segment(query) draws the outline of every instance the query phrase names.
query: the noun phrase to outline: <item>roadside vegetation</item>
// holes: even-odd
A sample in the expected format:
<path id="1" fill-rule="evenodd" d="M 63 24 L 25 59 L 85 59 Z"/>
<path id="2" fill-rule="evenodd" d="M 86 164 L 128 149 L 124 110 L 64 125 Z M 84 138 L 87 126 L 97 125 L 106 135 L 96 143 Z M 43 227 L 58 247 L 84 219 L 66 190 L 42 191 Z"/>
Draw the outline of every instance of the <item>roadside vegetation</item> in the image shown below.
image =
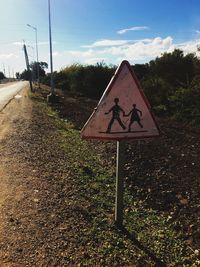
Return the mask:
<path id="1" fill-rule="evenodd" d="M 199 144 L 198 133 L 193 132 L 194 128 L 188 128 L 178 124 L 172 124 L 164 119 L 160 121 L 162 132 L 162 137 L 156 140 L 135 142 L 128 142 L 126 147 L 127 155 L 125 167 L 125 193 L 124 226 L 120 229 L 115 226 L 114 221 L 115 181 L 115 158 L 116 148 L 114 142 L 85 141 L 80 138 L 80 129 L 95 105 L 97 101 L 82 97 L 64 98 L 60 103 L 46 107 L 46 96 L 48 92 L 43 91 L 33 95 L 33 99 L 41 111 L 47 114 L 60 137 L 54 145 L 67 156 L 67 166 L 59 166 L 61 174 L 63 167 L 67 169 L 68 176 L 60 180 L 59 175 L 55 177 L 53 182 L 57 184 L 60 192 L 56 199 L 48 200 L 56 203 L 56 217 L 63 229 L 72 229 L 68 232 L 62 233 L 63 237 L 58 233 L 59 238 L 70 241 L 70 250 L 63 251 L 64 258 L 57 259 L 60 264 L 68 264 L 82 266 L 173 266 L 197 267 L 200 263 L 199 256 L 199 193 L 198 166 Z M 54 248 L 59 251 L 63 247 L 58 245 Z"/>
<path id="2" fill-rule="evenodd" d="M 183 51 L 176 49 L 170 53 L 165 53 L 160 57 L 145 64 L 136 64 L 132 66 L 134 71 L 136 74 L 155 113 L 160 116 L 165 116 L 173 118 L 173 119 L 191 124 L 200 124 L 200 60 L 195 53 L 192 53 L 184 55 Z M 116 69 L 116 66 L 108 66 L 103 63 L 100 63 L 94 66 L 92 65 L 87 65 L 75 64 L 64 68 L 59 72 L 54 72 L 54 79 L 56 88 L 60 88 L 65 92 L 73 94 L 77 94 L 98 99 L 102 94 Z M 50 85 L 50 77 L 47 73 L 42 79 L 43 83 Z"/>
<path id="3" fill-rule="evenodd" d="M 174 119 L 180 121 L 195 125 L 200 123 L 200 60 L 198 56 L 199 50 L 195 53 L 184 54 L 182 50 L 176 48 L 173 52 L 165 53 L 160 57 L 145 64 L 135 64 L 132 67 L 141 84 L 144 91 L 155 113 L 160 116 L 166 116 Z M 117 67 L 113 65 L 107 65 L 102 62 L 95 65 L 88 65 L 74 64 L 70 66 L 67 66 L 58 72 L 54 72 L 54 79 L 55 87 L 62 90 L 65 93 L 69 93 L 73 95 L 79 95 L 96 99 L 99 99 L 107 86 Z M 50 86 L 50 74 L 46 74 L 45 70 L 48 66 L 46 62 L 33 62 L 29 65 L 32 71 L 32 80 L 38 80 L 38 68 L 40 77 L 42 83 Z M 21 74 L 17 73 L 16 75 L 18 79 L 23 79 L 28 80 L 28 73 L 25 69 Z"/>

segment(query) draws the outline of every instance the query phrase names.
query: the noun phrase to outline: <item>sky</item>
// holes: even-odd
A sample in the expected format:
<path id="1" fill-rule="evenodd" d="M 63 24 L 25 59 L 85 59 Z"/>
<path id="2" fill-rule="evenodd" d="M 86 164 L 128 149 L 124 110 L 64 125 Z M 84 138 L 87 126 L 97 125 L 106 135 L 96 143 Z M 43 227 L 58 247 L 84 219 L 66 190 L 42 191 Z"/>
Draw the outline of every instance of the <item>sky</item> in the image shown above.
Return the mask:
<path id="1" fill-rule="evenodd" d="M 123 60 L 127 60 L 132 64 L 146 63 L 153 59 L 160 56 L 165 52 L 171 52 L 176 48 L 183 49 L 184 53 L 197 52 L 197 45 L 200 44 L 200 0 L 81 0 L 50 0 L 52 45 L 53 57 L 53 70 L 58 71 L 72 64 L 94 64 L 103 62 L 108 65 L 112 64 L 117 65 Z M 37 61 L 36 44 L 36 32 L 37 32 L 38 56 L 38 60 L 46 62 L 50 65 L 48 6 L 48 0 L 0 0 L 1 11 L 0 18 L 0 71 L 4 72 L 7 76 L 13 77 L 16 72 L 21 72 L 26 68 L 23 47 L 24 42 L 28 52 L 30 62 Z M 37 29 L 37 31 L 27 25 L 28 24 Z"/>

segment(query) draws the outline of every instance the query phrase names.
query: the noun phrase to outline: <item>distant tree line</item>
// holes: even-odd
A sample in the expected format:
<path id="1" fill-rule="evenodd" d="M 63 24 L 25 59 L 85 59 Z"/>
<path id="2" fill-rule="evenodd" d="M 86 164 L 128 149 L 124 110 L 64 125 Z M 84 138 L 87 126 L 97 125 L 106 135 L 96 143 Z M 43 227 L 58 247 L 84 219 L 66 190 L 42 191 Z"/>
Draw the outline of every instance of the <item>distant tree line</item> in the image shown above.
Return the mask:
<path id="1" fill-rule="evenodd" d="M 136 64 L 132 66 L 133 69 L 140 82 L 143 89 L 155 113 L 159 115 L 164 115 L 173 117 L 179 120 L 195 124 L 200 122 L 200 61 L 195 53 L 184 54 L 182 50 L 176 49 L 170 53 L 165 53 L 161 56 L 145 64 Z M 87 65 L 75 64 L 66 67 L 60 71 L 53 73 L 54 79 L 55 87 L 72 94 L 77 94 L 88 97 L 99 99 L 107 86 L 117 67 L 113 65 L 108 66 L 102 62 L 95 65 Z M 50 74 L 45 74 L 46 64 L 40 64 L 40 77 L 42 77 L 42 82 L 47 85 L 50 85 Z M 20 75 L 23 77 L 24 73 Z"/>

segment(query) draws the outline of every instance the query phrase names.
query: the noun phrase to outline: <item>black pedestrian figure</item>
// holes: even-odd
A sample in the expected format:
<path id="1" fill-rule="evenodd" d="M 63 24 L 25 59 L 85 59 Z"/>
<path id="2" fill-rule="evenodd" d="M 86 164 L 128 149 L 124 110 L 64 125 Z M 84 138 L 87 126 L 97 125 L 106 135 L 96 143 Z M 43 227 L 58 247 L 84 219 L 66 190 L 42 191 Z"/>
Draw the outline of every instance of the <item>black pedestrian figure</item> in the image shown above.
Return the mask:
<path id="1" fill-rule="evenodd" d="M 112 110 L 112 117 L 107 129 L 106 133 L 110 133 L 111 129 L 112 126 L 115 120 L 117 120 L 120 125 L 123 129 L 126 129 L 125 125 L 122 122 L 120 118 L 120 112 L 123 112 L 123 116 L 125 116 L 125 113 L 123 109 L 118 105 L 119 101 L 119 98 L 116 98 L 114 99 L 115 105 L 111 107 L 109 111 L 105 113 L 106 115 L 110 113 Z"/>
<path id="2" fill-rule="evenodd" d="M 141 120 L 140 118 L 142 115 L 142 111 L 140 111 L 140 110 L 136 108 L 136 104 L 133 104 L 133 109 L 126 115 L 124 116 L 129 116 L 131 114 L 130 122 L 129 125 L 128 130 L 130 133 L 131 129 L 131 125 L 134 124 L 132 123 L 136 121 L 140 126 L 142 129 L 143 127 L 143 126 L 140 121 Z M 140 117 L 139 115 L 140 113 Z"/>

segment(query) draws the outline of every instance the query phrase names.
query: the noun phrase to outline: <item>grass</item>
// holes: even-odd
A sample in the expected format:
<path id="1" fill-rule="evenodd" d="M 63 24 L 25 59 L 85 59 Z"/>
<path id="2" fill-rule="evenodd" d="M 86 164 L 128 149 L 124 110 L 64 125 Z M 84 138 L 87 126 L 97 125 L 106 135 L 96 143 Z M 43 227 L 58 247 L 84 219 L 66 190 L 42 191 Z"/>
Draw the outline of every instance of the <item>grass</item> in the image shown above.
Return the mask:
<path id="1" fill-rule="evenodd" d="M 123 227 L 119 228 L 114 224 L 115 181 L 115 168 L 114 164 L 110 165 L 113 161 L 112 159 L 105 164 L 104 155 L 102 153 L 105 143 L 85 141 L 80 138 L 80 132 L 74 128 L 73 124 L 64 120 L 59 118 L 57 112 L 42 102 L 38 94 L 33 96 L 34 100 L 38 102 L 50 118 L 60 136 L 59 145 L 68 158 L 68 165 L 69 171 L 73 177 L 73 182 L 72 184 L 75 188 L 77 198 L 75 200 L 74 212 L 81 213 L 82 217 L 87 223 L 83 224 L 80 223 L 80 227 L 76 234 L 77 247 L 83 246 L 85 251 L 79 252 L 79 262 L 78 266 L 139 266 L 172 266 L 195 267 L 200 266 L 200 262 L 198 259 L 198 251 L 193 251 L 189 249 L 185 242 L 184 234 L 177 232 L 174 228 L 168 213 L 162 212 L 145 207 L 143 202 L 137 198 L 137 195 L 130 191 L 126 182 L 124 201 L 124 223 Z M 74 256 L 68 259 L 73 263 Z"/>

